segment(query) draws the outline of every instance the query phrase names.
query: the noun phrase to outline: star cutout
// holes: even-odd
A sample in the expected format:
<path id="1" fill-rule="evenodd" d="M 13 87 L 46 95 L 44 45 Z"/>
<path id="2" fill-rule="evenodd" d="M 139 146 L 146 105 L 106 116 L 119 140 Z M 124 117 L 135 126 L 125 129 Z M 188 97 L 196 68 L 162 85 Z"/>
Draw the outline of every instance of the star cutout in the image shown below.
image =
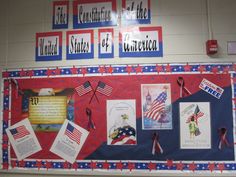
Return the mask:
<path id="1" fill-rule="evenodd" d="M 8 119 L 10 111 L 9 109 L 5 109 L 3 112 L 3 115 L 4 119 Z"/>
<path id="2" fill-rule="evenodd" d="M 97 168 L 97 163 L 92 161 L 91 160 L 90 167 L 92 170 L 96 168 Z"/>
<path id="3" fill-rule="evenodd" d="M 49 69 L 47 69 L 47 75 L 48 77 L 53 74 L 53 70 Z"/>
<path id="4" fill-rule="evenodd" d="M 229 74 L 230 68 L 227 66 L 223 68 L 223 74 Z"/>
<path id="5" fill-rule="evenodd" d="M 5 81 L 4 82 L 4 87 L 7 88 L 9 87 L 9 81 L 7 80 Z"/>
<path id="6" fill-rule="evenodd" d="M 55 74 L 58 75 L 62 74 L 61 73 L 61 70 L 57 67 L 55 70 Z"/>
<path id="7" fill-rule="evenodd" d="M 9 94 L 9 89 L 4 89 L 3 94 L 4 92 L 4 96 L 8 96 Z"/>
<path id="8" fill-rule="evenodd" d="M 123 168 L 123 164 L 120 160 L 120 162 L 116 163 L 116 168 L 121 170 L 121 172 Z"/>
<path id="9" fill-rule="evenodd" d="M 29 70 L 28 72 L 27 70 L 27 75 L 31 78 L 33 75 L 34 77 L 34 71 L 33 70 Z"/>
<path id="10" fill-rule="evenodd" d="M 162 66 L 156 65 L 156 69 L 159 75 L 160 71 L 161 73 L 163 68 L 162 67 Z"/>
<path id="11" fill-rule="evenodd" d="M 208 165 L 208 169 L 212 172 L 215 168 L 215 164 L 213 163 L 209 163 Z"/>
<path id="12" fill-rule="evenodd" d="M 7 141 L 8 139 L 8 137 L 5 133 L 2 138 L 4 140 L 2 141 Z"/>
<path id="13" fill-rule="evenodd" d="M 25 163 L 22 159 L 20 162 L 19 160 L 18 167 L 24 167 L 25 165 Z"/>
<path id="14" fill-rule="evenodd" d="M 171 72 L 171 67 L 168 63 L 166 67 L 166 72 Z"/>
<path id="15" fill-rule="evenodd" d="M 135 69 L 137 75 L 137 73 L 142 73 L 143 71 L 142 72 L 142 67 L 138 65 Z"/>
<path id="16" fill-rule="evenodd" d="M 109 167 L 109 162 L 108 164 L 106 160 L 104 163 L 103 161 L 103 169 L 107 169 L 108 171 Z"/>
<path id="17" fill-rule="evenodd" d="M 2 143 L 2 147 L 4 150 L 8 149 L 8 144 L 6 143 Z"/>
<path id="18" fill-rule="evenodd" d="M 167 164 L 168 168 L 171 168 L 173 165 L 173 160 L 171 160 L 167 159 L 166 166 Z"/>
<path id="19" fill-rule="evenodd" d="M 131 172 L 135 167 L 135 164 L 131 162 L 129 162 L 128 164 L 128 168 Z"/>
<path id="20" fill-rule="evenodd" d="M 6 78 L 10 76 L 9 75 L 8 71 L 4 71 L 6 72 L 3 72 L 2 77 Z"/>
<path id="21" fill-rule="evenodd" d="M 149 171 L 154 170 L 156 170 L 156 164 L 151 162 L 148 164 Z"/>
<path id="22" fill-rule="evenodd" d="M 36 161 L 36 166 L 38 169 L 39 171 L 42 165 L 41 161 L 39 160 Z"/>
<path id="23" fill-rule="evenodd" d="M 187 72 L 191 71 L 191 67 L 188 63 L 184 66 L 184 70 Z"/>
<path id="24" fill-rule="evenodd" d="M 4 170 L 8 170 L 9 166 L 10 165 L 6 162 L 3 162 L 2 167 Z"/>
<path id="25" fill-rule="evenodd" d="M 198 70 L 201 74 L 206 71 L 206 70 L 205 66 L 201 65 L 198 67 Z"/>
<path id="26" fill-rule="evenodd" d="M 100 72 L 103 76 L 103 73 L 105 73 L 105 67 L 103 66 L 99 66 L 99 74 Z"/>
<path id="27" fill-rule="evenodd" d="M 69 166 L 69 162 L 65 161 L 63 165 L 63 166 L 65 169 L 69 169 L 70 165 Z"/>
<path id="28" fill-rule="evenodd" d="M 70 69 L 72 75 L 73 74 L 77 74 L 78 72 L 78 67 L 77 69 L 74 65 L 73 68 Z"/>
<path id="29" fill-rule="evenodd" d="M 196 168 L 196 166 L 194 162 L 193 161 L 190 165 L 189 163 L 189 170 L 190 170 L 194 172 Z"/>
<path id="30" fill-rule="evenodd" d="M 46 168 L 47 170 L 52 167 L 52 165 L 50 161 L 46 161 Z"/>
<path id="31" fill-rule="evenodd" d="M 132 71 L 132 67 L 127 65 L 126 67 L 126 71 L 129 75 Z"/>
<path id="32" fill-rule="evenodd" d="M 222 173 L 225 168 L 225 164 L 224 163 L 220 163 L 219 165 L 218 163 L 218 168 L 221 172 Z"/>
<path id="33" fill-rule="evenodd" d="M 86 73 L 87 75 L 87 69 L 85 68 L 81 68 L 80 72 L 84 77 L 85 75 Z"/>
<path id="34" fill-rule="evenodd" d="M 182 162 L 178 162 L 180 163 L 176 163 L 176 169 L 182 171 L 183 171 L 183 170 L 185 166 Z"/>
<path id="35" fill-rule="evenodd" d="M 14 168 L 16 167 L 17 163 L 17 161 L 13 161 L 12 159 L 11 163 L 11 167 Z"/>
<path id="36" fill-rule="evenodd" d="M 234 71 L 236 71 L 236 64 L 232 64 L 234 65 L 232 66 Z"/>
<path id="37" fill-rule="evenodd" d="M 212 67 L 212 70 L 211 71 L 214 75 L 218 73 L 219 71 L 217 67 Z"/>
<path id="38" fill-rule="evenodd" d="M 24 69 L 21 69 L 20 73 L 20 77 L 26 76 L 25 75 L 26 71 L 25 73 Z"/>
<path id="39" fill-rule="evenodd" d="M 74 162 L 72 166 L 76 171 L 78 169 L 78 165 L 77 162 Z"/>
<path id="40" fill-rule="evenodd" d="M 107 72 L 111 74 L 113 73 L 113 67 L 111 65 L 107 68 Z"/>

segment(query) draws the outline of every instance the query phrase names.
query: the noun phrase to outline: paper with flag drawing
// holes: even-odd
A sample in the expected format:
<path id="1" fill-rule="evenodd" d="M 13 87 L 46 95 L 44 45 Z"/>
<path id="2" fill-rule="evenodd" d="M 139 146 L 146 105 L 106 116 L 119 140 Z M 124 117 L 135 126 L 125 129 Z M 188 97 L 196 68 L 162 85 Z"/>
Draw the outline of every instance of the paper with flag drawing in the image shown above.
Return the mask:
<path id="1" fill-rule="evenodd" d="M 180 112 L 180 148 L 183 149 L 210 149 L 211 147 L 211 133 L 210 112 L 210 103 L 208 102 L 183 102 L 179 104 Z"/>
<path id="2" fill-rule="evenodd" d="M 73 164 L 82 147 L 89 133 L 88 131 L 72 122 L 67 120 L 65 120 L 51 148 L 50 147 L 50 151 L 56 154 L 67 161 Z"/>
<path id="3" fill-rule="evenodd" d="M 143 129 L 147 130 L 162 129 L 172 129 L 172 117 L 171 96 L 171 89 L 170 84 L 142 84 L 141 87 L 142 110 L 142 125 Z"/>
<path id="4" fill-rule="evenodd" d="M 107 144 L 110 145 L 136 145 L 137 143 L 136 119 L 136 105 L 135 100 L 107 100 Z"/>
<path id="5" fill-rule="evenodd" d="M 8 136 L 10 141 L 18 160 L 21 160 L 41 150 L 41 147 L 30 123 L 28 119 L 25 119 L 13 125 L 6 129 L 6 132 Z"/>

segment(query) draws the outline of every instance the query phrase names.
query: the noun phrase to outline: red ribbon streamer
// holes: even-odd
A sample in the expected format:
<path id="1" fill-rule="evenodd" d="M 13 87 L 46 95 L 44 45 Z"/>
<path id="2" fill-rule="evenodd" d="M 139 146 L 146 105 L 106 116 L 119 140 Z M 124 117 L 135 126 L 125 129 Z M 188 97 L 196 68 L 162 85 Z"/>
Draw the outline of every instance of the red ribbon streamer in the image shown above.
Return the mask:
<path id="1" fill-rule="evenodd" d="M 184 77 L 178 77 L 177 82 L 177 83 L 180 87 L 180 98 L 184 97 L 183 96 L 183 94 L 190 95 L 191 93 L 185 86 L 185 82 L 183 78 Z"/>
<path id="2" fill-rule="evenodd" d="M 220 140 L 218 148 L 221 150 L 221 148 L 222 150 L 224 146 L 229 147 L 229 144 L 227 138 L 226 139 L 227 129 L 225 128 L 220 128 L 219 130 L 219 134 Z"/>
<path id="3" fill-rule="evenodd" d="M 91 129 L 96 129 L 95 125 L 92 119 L 92 113 L 91 109 L 87 108 L 86 109 L 86 114 L 88 118 L 88 127 L 87 125 L 89 131 Z"/>
<path id="4" fill-rule="evenodd" d="M 154 155 L 160 153 L 162 154 L 163 152 L 163 150 L 159 142 L 159 135 L 156 133 L 154 133 L 152 139 L 153 143 L 152 144 L 152 154 Z"/>

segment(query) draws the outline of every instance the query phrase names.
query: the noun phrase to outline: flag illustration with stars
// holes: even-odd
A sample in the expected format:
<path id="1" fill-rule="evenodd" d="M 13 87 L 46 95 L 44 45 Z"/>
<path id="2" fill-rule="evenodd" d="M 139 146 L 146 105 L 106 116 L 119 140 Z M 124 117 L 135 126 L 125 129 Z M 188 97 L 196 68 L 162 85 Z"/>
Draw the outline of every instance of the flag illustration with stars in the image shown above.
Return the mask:
<path id="1" fill-rule="evenodd" d="M 113 145 L 124 145 L 122 144 L 128 145 L 132 145 L 136 144 L 136 131 L 133 127 L 129 126 L 123 126 L 125 127 L 120 127 L 114 130 L 114 134 L 115 136 L 111 139 L 113 139 L 111 143 Z"/>
<path id="2" fill-rule="evenodd" d="M 110 96 L 112 92 L 112 87 L 108 85 L 103 82 L 99 81 L 97 88 L 97 90 L 98 92 L 107 96 Z"/>
<path id="3" fill-rule="evenodd" d="M 155 120 L 159 120 L 161 118 L 162 114 L 162 113 L 165 109 L 165 102 L 167 98 L 167 94 L 166 91 L 164 91 L 160 94 L 159 94 L 157 98 L 152 102 L 151 106 L 144 114 L 145 117 Z"/>
<path id="4" fill-rule="evenodd" d="M 79 95 L 80 96 L 81 96 L 90 92 L 91 90 L 92 92 L 92 87 L 89 81 L 84 82 L 82 85 L 81 85 L 75 88 L 75 89 Z"/>
<path id="5" fill-rule="evenodd" d="M 16 140 L 24 137 L 30 134 L 30 132 L 26 129 L 27 128 L 23 125 L 20 126 L 12 129 L 10 131 L 13 136 L 14 139 Z"/>
<path id="6" fill-rule="evenodd" d="M 65 131 L 65 135 L 69 137 L 70 139 L 74 141 L 78 144 L 80 144 L 80 140 L 82 135 L 82 133 L 74 127 L 73 127 L 69 122 Z"/>

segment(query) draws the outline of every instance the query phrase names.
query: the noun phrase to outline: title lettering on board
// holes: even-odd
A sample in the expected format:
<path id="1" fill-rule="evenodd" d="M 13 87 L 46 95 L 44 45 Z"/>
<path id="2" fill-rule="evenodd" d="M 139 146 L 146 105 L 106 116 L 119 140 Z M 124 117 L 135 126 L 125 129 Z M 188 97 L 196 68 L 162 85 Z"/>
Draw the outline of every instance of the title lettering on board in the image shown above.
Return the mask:
<path id="1" fill-rule="evenodd" d="M 98 46 L 99 50 L 99 58 L 113 58 L 114 56 L 114 45 L 113 43 L 114 33 L 113 29 L 99 29 L 98 32 L 99 38 L 99 42 Z"/>
<path id="2" fill-rule="evenodd" d="M 97 0 L 93 1 L 89 0 L 85 1 L 86 0 L 76 0 L 78 1 L 74 1 L 73 8 L 73 24 L 74 28 L 86 28 L 93 27 L 108 26 L 112 26 L 117 25 L 116 6 L 116 0 Z"/>
<path id="3" fill-rule="evenodd" d="M 69 1 L 54 1 L 53 4 L 53 29 L 57 29 L 68 28 L 68 23 L 69 13 L 68 15 L 69 7 Z"/>

